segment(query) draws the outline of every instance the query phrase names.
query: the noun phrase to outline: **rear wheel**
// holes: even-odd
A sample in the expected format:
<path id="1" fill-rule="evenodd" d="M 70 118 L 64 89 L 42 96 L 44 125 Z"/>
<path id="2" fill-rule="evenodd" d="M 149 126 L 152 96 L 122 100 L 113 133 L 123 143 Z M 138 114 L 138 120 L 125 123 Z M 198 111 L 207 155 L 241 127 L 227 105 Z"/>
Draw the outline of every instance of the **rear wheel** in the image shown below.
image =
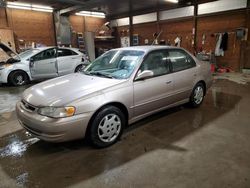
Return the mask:
<path id="1" fill-rule="evenodd" d="M 205 88 L 203 84 L 201 83 L 197 83 L 194 88 L 190 97 L 190 99 L 189 103 L 191 106 L 192 107 L 197 107 L 201 105 L 203 101 L 205 94 Z"/>
<path id="2" fill-rule="evenodd" d="M 121 110 L 116 107 L 112 106 L 107 106 L 99 112 L 97 113 L 92 122 L 90 126 L 89 136 L 91 143 L 95 146 L 100 148 L 107 147 L 117 142 L 120 137 L 121 137 L 126 120 L 124 115 L 121 111 Z"/>
<path id="3" fill-rule="evenodd" d="M 29 79 L 27 74 L 23 71 L 13 71 L 15 72 L 11 72 L 8 78 L 8 83 L 12 84 L 10 85 L 19 86 L 24 85 L 28 83 Z"/>

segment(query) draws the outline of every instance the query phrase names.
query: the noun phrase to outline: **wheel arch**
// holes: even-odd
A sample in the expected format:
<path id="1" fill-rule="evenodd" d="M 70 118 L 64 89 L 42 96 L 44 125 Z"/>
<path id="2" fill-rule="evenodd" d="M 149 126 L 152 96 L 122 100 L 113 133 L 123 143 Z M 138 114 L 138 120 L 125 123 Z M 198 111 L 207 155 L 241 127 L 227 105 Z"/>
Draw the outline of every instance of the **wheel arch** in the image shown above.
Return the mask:
<path id="1" fill-rule="evenodd" d="M 20 71 L 24 73 L 27 77 L 30 82 L 31 78 L 30 76 L 25 70 L 21 69 L 14 69 L 16 70 L 11 70 L 8 75 L 7 77 L 7 81 L 9 84 L 10 75 L 14 73 L 15 72 Z"/>
<path id="2" fill-rule="evenodd" d="M 205 96 L 207 91 L 207 86 L 205 81 L 203 80 L 201 80 L 197 82 L 196 85 L 199 83 L 200 83 L 204 86 L 204 90 Z"/>
<path id="3" fill-rule="evenodd" d="M 95 116 L 102 110 L 106 107 L 109 106 L 114 106 L 118 108 L 124 113 L 126 121 L 126 127 L 128 124 L 129 113 L 128 110 L 125 105 L 120 102 L 110 102 L 108 103 L 107 103 L 103 105 L 95 111 L 95 112 L 91 117 L 88 123 L 87 128 L 85 133 L 85 137 L 87 136 L 88 138 L 89 129 L 90 131 L 91 123 L 92 123 Z"/>

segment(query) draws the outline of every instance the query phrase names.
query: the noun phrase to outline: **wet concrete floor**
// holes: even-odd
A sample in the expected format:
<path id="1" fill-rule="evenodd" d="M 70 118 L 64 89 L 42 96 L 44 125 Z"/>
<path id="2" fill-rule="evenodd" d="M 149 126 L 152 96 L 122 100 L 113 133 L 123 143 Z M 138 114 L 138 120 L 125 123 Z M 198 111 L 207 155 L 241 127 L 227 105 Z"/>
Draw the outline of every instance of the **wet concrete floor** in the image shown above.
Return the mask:
<path id="1" fill-rule="evenodd" d="M 7 107 L 13 105 L 24 88 L 0 88 L 1 111 L 0 115 L 0 187 L 110 187 L 188 187 L 192 188 L 209 187 L 232 187 L 239 188 L 250 187 L 250 88 L 250 84 L 240 84 L 226 80 L 216 80 L 213 86 L 209 91 L 204 102 L 200 108 L 193 109 L 183 106 L 170 109 L 152 116 L 127 128 L 120 141 L 112 147 L 104 149 L 94 149 L 87 145 L 84 140 L 58 144 L 47 143 L 39 140 L 26 133 L 17 122 L 15 113 Z M 2 99 L 6 96 L 6 101 Z"/>

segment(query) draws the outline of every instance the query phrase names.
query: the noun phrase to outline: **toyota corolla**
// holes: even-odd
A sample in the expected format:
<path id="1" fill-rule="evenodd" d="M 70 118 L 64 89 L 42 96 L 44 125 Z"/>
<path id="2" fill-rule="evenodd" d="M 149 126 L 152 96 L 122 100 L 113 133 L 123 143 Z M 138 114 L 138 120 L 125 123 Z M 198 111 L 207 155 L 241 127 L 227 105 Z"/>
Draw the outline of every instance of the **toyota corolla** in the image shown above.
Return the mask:
<path id="1" fill-rule="evenodd" d="M 187 103 L 194 107 L 201 105 L 206 93 L 212 82 L 212 78 L 209 63 L 198 61 L 192 54 L 181 48 L 162 46 L 140 46 L 133 47 L 114 49 L 105 53 L 94 61 L 81 73 L 76 73 L 46 81 L 33 86 L 24 91 L 21 101 L 17 103 L 16 108 L 17 116 L 22 126 L 30 133 L 43 140 L 53 142 L 60 142 L 87 137 L 95 147 L 106 147 L 115 143 L 122 134 L 124 127 L 143 118 L 152 114 L 171 107 Z"/>

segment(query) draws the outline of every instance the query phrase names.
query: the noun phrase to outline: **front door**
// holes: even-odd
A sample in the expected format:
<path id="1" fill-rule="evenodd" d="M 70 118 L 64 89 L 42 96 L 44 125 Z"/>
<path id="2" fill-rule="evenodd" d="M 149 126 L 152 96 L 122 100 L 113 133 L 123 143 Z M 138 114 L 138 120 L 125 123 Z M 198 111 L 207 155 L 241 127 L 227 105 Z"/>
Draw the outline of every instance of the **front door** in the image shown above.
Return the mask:
<path id="1" fill-rule="evenodd" d="M 32 78 L 37 79 L 48 78 L 52 78 L 58 76 L 57 63 L 56 54 L 56 50 L 55 48 L 51 48 L 41 52 L 30 58 L 30 69 Z"/>
<path id="2" fill-rule="evenodd" d="M 169 63 L 167 60 L 167 54 L 166 50 L 158 50 L 150 53 L 146 58 L 142 64 L 138 72 L 139 73 L 145 70 L 149 70 L 153 71 L 154 75 L 153 77 L 144 80 L 134 81 L 134 116 L 139 117 L 150 113 L 158 110 L 167 106 L 174 102 L 172 94 L 173 90 L 173 78 L 171 73 L 170 75 L 170 70 Z"/>

